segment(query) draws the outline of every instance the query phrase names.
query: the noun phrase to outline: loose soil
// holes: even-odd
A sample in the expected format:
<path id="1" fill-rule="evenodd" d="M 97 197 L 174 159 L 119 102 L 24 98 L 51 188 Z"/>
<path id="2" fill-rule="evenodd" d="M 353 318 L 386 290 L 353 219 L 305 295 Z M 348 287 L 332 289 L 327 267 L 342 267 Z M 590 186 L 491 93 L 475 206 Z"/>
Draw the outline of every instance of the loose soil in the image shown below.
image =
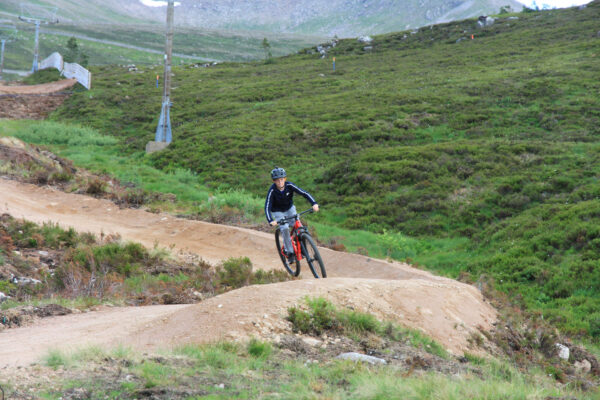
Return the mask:
<path id="1" fill-rule="evenodd" d="M 0 84 L 0 118 L 17 119 L 43 119 L 51 112 L 60 106 L 69 95 L 63 92 L 73 86 L 78 82 L 74 79 L 68 79 L 55 82 L 37 85 L 18 86 L 6 85 Z"/>
<path id="2" fill-rule="evenodd" d="M 102 308 L 95 312 L 46 318 L 33 325 L 0 332 L 0 366 L 24 366 L 36 361 L 51 348 L 71 349 L 92 344 L 111 345 L 122 344 L 146 351 L 188 343 L 200 343 L 223 339 L 234 340 L 257 336 L 276 341 L 279 336 L 290 333 L 291 327 L 284 318 L 289 306 L 302 304 L 305 296 L 323 296 L 338 305 L 372 313 L 381 318 L 396 321 L 427 333 L 456 355 L 470 350 L 471 337 L 481 330 L 489 330 L 496 319 L 496 311 L 487 303 L 476 288 L 450 279 L 435 276 L 402 263 L 392 262 L 320 248 L 330 278 L 317 281 L 304 269 L 299 280 L 275 284 L 245 287 L 192 305 Z M 198 254 L 210 263 L 216 264 L 230 257 L 249 256 L 255 268 L 268 270 L 281 267 L 275 248 L 273 234 L 177 218 L 167 214 L 156 214 L 134 209 L 120 208 L 109 201 L 0 178 L 0 212 L 39 223 L 52 221 L 79 231 L 101 234 L 119 234 L 123 239 L 137 241 L 147 246 L 171 247 L 181 254 Z"/>

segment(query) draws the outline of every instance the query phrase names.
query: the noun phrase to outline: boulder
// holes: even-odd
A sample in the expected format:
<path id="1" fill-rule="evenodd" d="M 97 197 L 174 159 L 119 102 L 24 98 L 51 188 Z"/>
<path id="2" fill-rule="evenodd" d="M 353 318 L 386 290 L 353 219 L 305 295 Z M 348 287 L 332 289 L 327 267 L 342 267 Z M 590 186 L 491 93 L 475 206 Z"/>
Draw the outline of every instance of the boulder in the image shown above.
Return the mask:
<path id="1" fill-rule="evenodd" d="M 581 361 L 577 361 L 574 363 L 574 367 L 578 373 L 582 373 L 585 374 L 590 372 L 592 367 L 591 363 L 587 360 L 585 359 Z"/>
<path id="2" fill-rule="evenodd" d="M 370 43 L 374 40 L 369 36 L 359 36 L 357 40 L 362 43 Z"/>
<path id="3" fill-rule="evenodd" d="M 366 355 L 354 352 L 350 352 L 346 353 L 342 353 L 335 358 L 339 359 L 350 360 L 357 362 L 366 362 L 373 365 L 377 364 L 381 364 L 383 365 L 387 364 L 386 360 L 376 357 Z"/>
<path id="4" fill-rule="evenodd" d="M 558 343 L 555 344 L 555 345 L 557 349 L 557 354 L 559 358 L 564 360 L 568 360 L 570 355 L 570 351 L 568 347 L 562 344 Z"/>
<path id="5" fill-rule="evenodd" d="M 478 26 L 483 28 L 484 27 L 492 26 L 494 24 L 495 20 L 494 18 L 487 16 L 480 16 L 478 19 Z"/>

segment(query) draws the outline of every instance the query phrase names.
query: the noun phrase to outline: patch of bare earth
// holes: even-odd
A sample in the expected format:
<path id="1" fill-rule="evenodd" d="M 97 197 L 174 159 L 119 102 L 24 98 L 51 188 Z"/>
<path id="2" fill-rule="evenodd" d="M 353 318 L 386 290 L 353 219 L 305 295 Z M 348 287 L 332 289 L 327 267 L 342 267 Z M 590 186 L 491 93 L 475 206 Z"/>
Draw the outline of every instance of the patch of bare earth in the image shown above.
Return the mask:
<path id="1" fill-rule="evenodd" d="M 42 119 L 61 105 L 70 94 L 63 91 L 71 88 L 76 84 L 76 80 L 72 79 L 68 79 L 60 81 L 37 85 L 16 86 L 0 85 L 0 118 L 15 119 Z"/>

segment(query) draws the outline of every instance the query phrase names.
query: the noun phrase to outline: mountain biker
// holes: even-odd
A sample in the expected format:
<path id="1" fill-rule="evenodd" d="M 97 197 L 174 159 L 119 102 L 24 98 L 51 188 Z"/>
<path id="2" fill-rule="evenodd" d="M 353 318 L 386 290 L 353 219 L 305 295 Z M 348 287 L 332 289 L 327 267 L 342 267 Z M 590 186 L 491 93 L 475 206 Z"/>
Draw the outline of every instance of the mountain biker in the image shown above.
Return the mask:
<path id="1" fill-rule="evenodd" d="M 275 167 L 271 172 L 271 176 L 273 183 L 269 189 L 265 203 L 265 215 L 270 225 L 274 226 L 279 225 L 277 221 L 283 218 L 293 217 L 297 214 L 296 209 L 293 203 L 293 197 L 294 193 L 298 193 L 307 199 L 315 212 L 319 212 L 319 207 L 315 199 L 308 193 L 291 182 L 288 182 L 286 172 L 283 168 Z M 290 263 L 295 262 L 295 255 L 290 237 L 288 224 L 287 223 L 280 226 L 284 243 L 284 251 Z"/>

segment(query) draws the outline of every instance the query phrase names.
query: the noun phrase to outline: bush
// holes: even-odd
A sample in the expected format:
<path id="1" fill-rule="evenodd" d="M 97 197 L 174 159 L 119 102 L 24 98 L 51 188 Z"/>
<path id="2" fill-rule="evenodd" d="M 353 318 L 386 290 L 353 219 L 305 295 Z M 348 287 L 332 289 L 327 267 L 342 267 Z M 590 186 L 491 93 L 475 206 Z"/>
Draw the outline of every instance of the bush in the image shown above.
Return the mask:
<path id="1" fill-rule="evenodd" d="M 217 268 L 217 272 L 219 279 L 221 285 L 227 286 L 233 289 L 249 285 L 252 278 L 252 271 L 253 267 L 249 257 L 241 257 L 239 258 L 231 258 L 223 262 L 221 266 Z"/>
<path id="2" fill-rule="evenodd" d="M 261 341 L 254 338 L 252 338 L 248 344 L 248 353 L 253 356 L 257 358 L 266 358 L 270 355 L 272 351 L 272 347 L 270 343 Z"/>

